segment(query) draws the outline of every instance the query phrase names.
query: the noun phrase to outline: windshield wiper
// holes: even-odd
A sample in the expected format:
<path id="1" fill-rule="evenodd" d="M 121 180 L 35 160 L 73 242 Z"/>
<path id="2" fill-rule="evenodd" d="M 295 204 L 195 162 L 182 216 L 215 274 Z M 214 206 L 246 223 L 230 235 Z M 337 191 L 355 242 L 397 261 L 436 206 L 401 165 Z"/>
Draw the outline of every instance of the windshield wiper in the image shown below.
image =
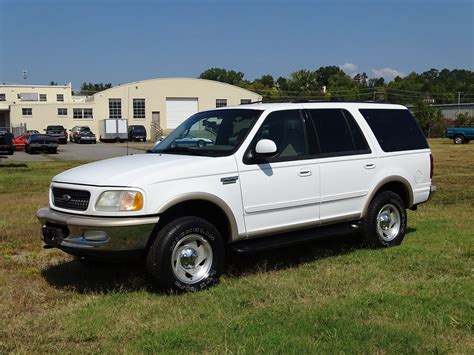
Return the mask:
<path id="1" fill-rule="evenodd" d="M 156 153 L 182 153 L 194 155 L 207 156 L 208 151 L 206 150 L 200 150 L 187 147 L 177 146 L 176 147 L 172 147 L 161 150 L 156 151 Z"/>

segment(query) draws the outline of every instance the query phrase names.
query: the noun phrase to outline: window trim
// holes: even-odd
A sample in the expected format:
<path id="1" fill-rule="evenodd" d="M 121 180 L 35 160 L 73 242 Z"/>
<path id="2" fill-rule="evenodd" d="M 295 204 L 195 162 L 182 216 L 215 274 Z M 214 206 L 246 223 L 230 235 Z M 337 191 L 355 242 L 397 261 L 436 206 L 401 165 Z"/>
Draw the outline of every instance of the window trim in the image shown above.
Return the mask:
<path id="1" fill-rule="evenodd" d="M 262 123 L 259 127 L 252 140 L 245 150 L 242 161 L 246 165 L 257 165 L 275 163 L 316 159 L 318 158 L 318 155 L 309 153 L 310 149 L 310 138 L 308 134 L 308 123 L 304 113 L 304 110 L 300 109 L 282 109 L 269 112 L 267 116 L 264 118 Z M 269 118 L 271 114 L 278 112 L 282 112 L 284 111 L 298 111 L 301 120 L 305 142 L 307 154 L 305 155 L 293 157 L 273 158 L 271 157 L 259 159 L 256 159 L 253 155 L 254 150 L 257 143 L 257 135 L 260 130 L 265 123 L 265 121 Z"/>
<path id="2" fill-rule="evenodd" d="M 47 94 L 41 94 L 40 92 L 39 97 L 39 101 L 42 102 L 47 102 Z M 43 101 L 42 97 L 43 95 L 44 99 Z"/>
<path id="3" fill-rule="evenodd" d="M 64 108 L 60 107 L 61 108 L 57 108 L 57 116 L 60 117 L 67 117 L 68 115 L 68 108 Z M 65 114 L 61 114 L 60 111 L 61 110 L 65 110 Z"/>
<path id="4" fill-rule="evenodd" d="M 306 108 L 305 111 L 308 116 L 309 124 L 312 128 L 317 138 L 318 149 L 319 151 L 318 158 L 325 158 L 340 157 L 355 156 L 372 154 L 372 150 L 363 131 L 358 123 L 354 117 L 347 109 L 341 108 Z M 341 112 L 344 118 L 346 124 L 349 129 L 348 119 L 352 119 L 355 124 L 365 143 L 366 150 L 356 150 L 344 151 L 329 153 L 322 153 L 321 145 L 320 142 L 319 133 L 314 121 L 316 119 L 311 116 L 310 110 L 337 110 Z M 354 144 L 354 138 L 351 131 L 351 137 Z"/>
<path id="5" fill-rule="evenodd" d="M 5 102 L 6 100 L 6 94 L 4 93 L 0 93 L 0 102 Z"/>
<path id="6" fill-rule="evenodd" d="M 64 102 L 64 94 L 56 94 L 56 101 L 59 102 Z M 61 96 L 61 100 L 60 98 Z"/>
<path id="7" fill-rule="evenodd" d="M 109 119 L 121 119 L 123 118 L 122 111 L 122 99 L 120 98 L 109 98 L 108 101 L 108 113 Z M 120 110 L 119 114 L 113 115 L 115 117 L 112 117 L 111 112 L 111 100 L 115 100 L 115 102 L 119 102 L 120 104 Z M 118 110 L 118 108 L 114 108 L 113 110 Z"/>
<path id="8" fill-rule="evenodd" d="M 228 100 L 225 98 L 216 98 L 215 102 L 216 108 L 228 107 Z M 225 100 L 225 105 L 221 106 L 218 106 L 218 101 L 222 101 L 223 103 Z"/>
<path id="9" fill-rule="evenodd" d="M 134 119 L 141 120 L 145 120 L 146 118 L 146 102 L 145 98 L 133 98 L 132 102 L 133 118 Z M 136 110 L 139 111 L 143 110 L 143 117 L 138 117 L 137 113 L 136 115 Z M 135 104 L 137 103 L 141 102 L 143 103 L 143 107 L 137 107 L 136 109 Z"/>
<path id="10" fill-rule="evenodd" d="M 30 117 L 34 114 L 31 113 L 33 112 L 32 109 L 33 108 L 23 108 L 22 106 L 22 117 Z M 30 110 L 30 113 L 29 114 L 25 114 L 24 111 L 25 110 Z"/>

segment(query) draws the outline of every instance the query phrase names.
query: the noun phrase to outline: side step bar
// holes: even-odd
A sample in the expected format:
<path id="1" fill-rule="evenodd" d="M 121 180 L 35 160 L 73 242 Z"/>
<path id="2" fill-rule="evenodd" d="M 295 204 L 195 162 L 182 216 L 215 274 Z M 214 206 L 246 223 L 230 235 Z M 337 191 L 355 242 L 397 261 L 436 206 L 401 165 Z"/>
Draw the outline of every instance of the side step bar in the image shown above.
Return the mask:
<path id="1" fill-rule="evenodd" d="M 331 225 L 299 230 L 291 232 L 274 235 L 263 236 L 250 239 L 237 241 L 230 244 L 231 248 L 236 252 L 244 254 L 257 252 L 270 249 L 281 248 L 296 244 L 312 241 L 318 239 L 336 235 L 341 235 L 354 233 L 359 227 L 359 221 L 355 221 L 351 222 L 347 222 Z"/>

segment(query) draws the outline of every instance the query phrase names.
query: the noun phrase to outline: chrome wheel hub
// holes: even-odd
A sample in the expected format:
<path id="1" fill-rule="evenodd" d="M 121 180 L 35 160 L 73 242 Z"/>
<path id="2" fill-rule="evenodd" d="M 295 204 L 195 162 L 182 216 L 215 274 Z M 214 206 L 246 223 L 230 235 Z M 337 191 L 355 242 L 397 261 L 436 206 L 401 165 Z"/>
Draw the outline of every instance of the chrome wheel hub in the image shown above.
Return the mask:
<path id="1" fill-rule="evenodd" d="M 171 264 L 174 276 L 183 283 L 192 284 L 199 282 L 209 276 L 213 260 L 213 254 L 211 246 L 205 238 L 198 234 L 190 234 L 181 239 L 174 248 L 172 253 Z"/>
<path id="2" fill-rule="evenodd" d="M 397 208 L 392 204 L 385 204 L 381 209 L 377 217 L 377 232 L 380 238 L 385 241 L 390 241 L 396 238 L 400 230 L 401 222 L 401 216 Z"/>

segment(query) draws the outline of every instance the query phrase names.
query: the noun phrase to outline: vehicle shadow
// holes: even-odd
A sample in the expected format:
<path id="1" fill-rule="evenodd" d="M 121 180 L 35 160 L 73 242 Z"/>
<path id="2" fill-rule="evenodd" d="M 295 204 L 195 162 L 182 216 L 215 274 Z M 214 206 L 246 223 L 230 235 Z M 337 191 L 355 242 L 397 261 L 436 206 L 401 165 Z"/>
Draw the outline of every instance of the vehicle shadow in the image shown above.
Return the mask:
<path id="1" fill-rule="evenodd" d="M 161 292 L 154 287 L 146 275 L 144 262 L 122 263 L 83 262 L 76 259 L 50 266 L 42 271 L 43 278 L 54 287 L 83 294 L 94 293 L 131 292 L 141 290 L 154 293 Z M 226 277 L 236 278 L 251 274 L 288 269 L 302 264 L 350 253 L 356 250 L 366 248 L 365 244 L 357 233 L 345 234 L 347 235 L 334 236 L 283 248 L 263 251 L 250 254 L 240 254 L 233 252 L 228 252 L 228 262 L 224 273 Z M 406 234 L 414 232 L 415 228 L 407 228 Z"/>

